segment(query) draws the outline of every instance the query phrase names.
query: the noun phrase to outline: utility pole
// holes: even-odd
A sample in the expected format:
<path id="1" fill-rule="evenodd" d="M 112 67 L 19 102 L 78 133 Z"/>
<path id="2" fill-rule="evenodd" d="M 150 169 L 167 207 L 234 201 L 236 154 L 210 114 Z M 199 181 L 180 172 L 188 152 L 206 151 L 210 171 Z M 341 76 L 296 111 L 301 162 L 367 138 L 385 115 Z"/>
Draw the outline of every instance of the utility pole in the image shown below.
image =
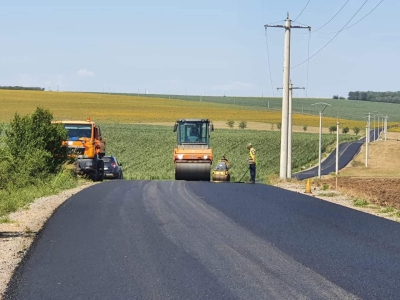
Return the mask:
<path id="1" fill-rule="evenodd" d="M 290 66 L 290 36 L 292 28 L 306 28 L 311 30 L 311 27 L 296 26 L 292 26 L 291 21 L 289 17 L 289 13 L 287 13 L 287 17 L 285 25 L 264 25 L 266 31 L 268 27 L 285 28 L 284 65 L 283 86 L 282 109 L 281 136 L 281 145 L 280 168 L 280 179 L 287 179 L 288 157 L 288 132 L 289 104 L 289 100 Z"/>
<path id="2" fill-rule="evenodd" d="M 368 140 L 369 132 L 369 127 L 367 122 L 366 129 L 366 144 L 365 163 L 365 167 L 369 167 L 368 166 L 369 146 Z"/>
<path id="3" fill-rule="evenodd" d="M 338 176 L 339 164 L 339 127 L 340 123 L 338 119 L 337 121 L 337 133 L 336 150 L 336 167 L 335 174 L 336 172 L 336 177 Z"/>
<path id="4" fill-rule="evenodd" d="M 388 116 L 385 116 L 384 131 L 384 138 L 385 142 L 387 139 L 387 126 L 388 128 L 387 123 Z"/>
<path id="5" fill-rule="evenodd" d="M 321 106 L 321 109 L 319 113 L 320 118 L 319 133 L 319 156 L 318 173 L 318 177 L 320 180 L 321 176 L 321 166 L 322 148 L 322 116 L 325 109 L 329 106 L 332 106 L 329 104 L 321 102 L 317 103 L 312 104 L 312 106 L 315 105 Z"/>
<path id="6" fill-rule="evenodd" d="M 292 105 L 293 93 L 293 89 L 306 89 L 303 87 L 294 87 L 291 81 L 290 79 L 289 90 L 289 97 L 288 118 L 288 130 L 287 137 L 288 135 L 287 142 L 287 174 L 286 172 L 287 178 L 291 178 L 292 176 L 292 172 L 291 174 L 292 168 Z M 278 90 L 283 88 L 277 88 L 277 90 Z"/>

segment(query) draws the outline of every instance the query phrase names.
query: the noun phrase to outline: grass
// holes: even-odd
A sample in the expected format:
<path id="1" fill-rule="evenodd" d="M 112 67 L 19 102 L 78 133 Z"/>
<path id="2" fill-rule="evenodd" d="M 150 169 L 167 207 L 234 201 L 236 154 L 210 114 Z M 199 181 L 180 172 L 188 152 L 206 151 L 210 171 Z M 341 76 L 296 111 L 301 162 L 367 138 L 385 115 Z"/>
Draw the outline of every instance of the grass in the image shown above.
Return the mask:
<path id="1" fill-rule="evenodd" d="M 395 212 L 395 209 L 392 207 L 387 207 L 383 208 L 379 211 L 382 213 L 391 213 Z"/>
<path id="2" fill-rule="evenodd" d="M 115 156 L 123 163 L 124 179 L 174 179 L 173 149 L 176 145 L 176 136 L 171 127 L 146 125 L 114 124 L 101 124 L 103 134 L 107 139 L 107 153 Z M 240 130 L 220 129 L 216 128 L 211 134 L 211 144 L 214 154 L 214 163 L 224 154 L 231 161 L 231 181 L 239 180 L 242 175 L 248 168 L 247 161 L 248 150 L 246 148 L 247 142 L 252 142 L 258 154 L 257 179 L 263 179 L 267 176 L 279 173 L 280 153 L 280 132 L 276 132 L 256 130 Z M 315 160 L 318 156 L 318 135 L 307 133 L 293 133 L 293 156 L 292 165 L 294 173 L 309 161 Z M 335 142 L 336 136 L 327 134 L 323 136 L 323 149 Z M 353 139 L 349 135 L 346 139 Z"/>
<path id="3" fill-rule="evenodd" d="M 338 194 L 333 192 L 328 192 L 330 193 L 319 193 L 318 196 L 329 197 L 334 197 L 338 196 Z"/>
<path id="4" fill-rule="evenodd" d="M 367 200 L 363 199 L 354 199 L 353 201 L 353 205 L 356 206 L 360 207 L 364 207 L 368 206 L 369 202 Z"/>
<path id="5" fill-rule="evenodd" d="M 0 190 L 0 223 L 4 223 L 9 221 L 6 215 L 17 210 L 22 207 L 27 207 L 35 199 L 41 197 L 55 194 L 63 190 L 75 187 L 78 185 L 78 180 L 68 172 L 63 172 L 56 175 L 56 176 L 45 181 L 40 182 L 36 185 L 33 185 L 25 188 L 5 190 Z"/>

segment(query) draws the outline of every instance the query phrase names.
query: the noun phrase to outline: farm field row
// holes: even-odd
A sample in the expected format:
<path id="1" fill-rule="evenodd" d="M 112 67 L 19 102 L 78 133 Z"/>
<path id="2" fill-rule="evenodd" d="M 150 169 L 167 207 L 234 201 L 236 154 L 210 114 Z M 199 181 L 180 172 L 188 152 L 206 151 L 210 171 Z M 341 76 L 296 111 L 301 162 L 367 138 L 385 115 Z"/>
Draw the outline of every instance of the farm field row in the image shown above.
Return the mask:
<path id="1" fill-rule="evenodd" d="M 317 116 L 319 113 L 318 107 L 311 105 L 320 101 L 332 105 L 324 111 L 324 116 L 343 119 L 365 121 L 364 117 L 369 113 L 377 112 L 384 116 L 388 116 L 390 122 L 400 122 L 400 104 L 352 100 L 338 100 L 327 98 L 293 98 L 292 108 L 294 113 L 299 113 Z M 236 97 L 210 96 L 178 95 L 160 95 L 144 95 L 142 96 L 151 97 L 186 100 L 194 102 L 227 104 L 265 110 L 277 110 L 281 111 L 282 105 L 282 97 Z M 138 95 L 133 94 L 129 94 L 134 97 Z"/>
<path id="2" fill-rule="evenodd" d="M 147 125 L 113 124 L 102 124 L 102 131 L 107 140 L 107 153 L 115 156 L 123 163 L 124 175 L 125 179 L 174 179 L 173 149 L 176 145 L 176 136 L 171 127 Z M 280 132 L 253 130 L 240 130 L 220 129 L 216 128 L 211 134 L 211 145 L 214 152 L 215 162 L 224 155 L 230 160 L 232 167 L 231 173 L 232 181 L 239 180 L 247 169 L 247 151 L 246 146 L 248 142 L 252 142 L 258 154 L 258 179 L 264 179 L 267 175 L 279 173 L 280 149 Z M 297 170 L 318 158 L 318 135 L 309 133 L 293 133 L 293 170 Z M 336 141 L 336 135 L 323 135 L 323 149 Z M 354 136 L 342 135 L 340 139 L 345 140 L 354 139 Z"/>
<path id="3" fill-rule="evenodd" d="M 50 109 L 56 119 L 85 119 L 89 116 L 97 122 L 108 123 L 122 123 L 167 122 L 182 118 L 207 118 L 213 121 L 226 121 L 230 119 L 237 121 L 258 122 L 276 124 L 281 123 L 281 112 L 276 110 L 259 109 L 255 107 L 216 103 L 179 100 L 111 94 L 52 92 L 24 91 L 14 91 L 0 90 L 1 105 L 0 110 L 0 122 L 9 122 L 17 112 L 22 115 L 29 114 L 39 106 Z M 293 114 L 293 125 L 319 127 L 319 116 L 313 115 Z M 351 128 L 358 127 L 362 129 L 366 126 L 364 121 L 345 120 L 339 119 L 341 123 Z M 323 126 L 328 127 L 336 124 L 336 118 L 323 117 Z"/>

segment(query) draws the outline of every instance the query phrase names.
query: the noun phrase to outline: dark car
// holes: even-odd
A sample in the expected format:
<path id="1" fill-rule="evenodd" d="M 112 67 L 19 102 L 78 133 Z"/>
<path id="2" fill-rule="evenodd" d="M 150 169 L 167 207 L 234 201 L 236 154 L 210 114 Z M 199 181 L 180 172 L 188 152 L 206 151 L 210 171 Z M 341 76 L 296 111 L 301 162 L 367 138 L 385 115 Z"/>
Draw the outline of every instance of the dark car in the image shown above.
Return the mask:
<path id="1" fill-rule="evenodd" d="M 103 157 L 104 163 L 104 177 L 107 178 L 123 179 L 123 175 L 122 164 L 117 161 L 116 157 L 112 156 L 105 156 Z"/>

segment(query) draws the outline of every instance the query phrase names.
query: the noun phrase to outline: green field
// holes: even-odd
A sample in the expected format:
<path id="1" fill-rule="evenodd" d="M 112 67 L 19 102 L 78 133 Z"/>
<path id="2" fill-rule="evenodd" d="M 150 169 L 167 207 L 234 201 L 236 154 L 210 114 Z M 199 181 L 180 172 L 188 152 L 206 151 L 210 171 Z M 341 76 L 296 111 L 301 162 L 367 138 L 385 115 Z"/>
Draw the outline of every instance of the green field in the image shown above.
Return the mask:
<path id="1" fill-rule="evenodd" d="M 102 130 L 107 140 L 107 154 L 116 156 L 123 165 L 125 179 L 174 179 L 173 150 L 176 145 L 176 135 L 171 128 L 163 126 L 116 124 L 101 124 Z M 266 175 L 279 173 L 280 151 L 280 132 L 263 131 L 218 129 L 211 133 L 211 145 L 213 149 L 215 158 L 214 163 L 225 154 L 232 164 L 231 175 L 232 181 L 239 180 L 248 167 L 247 162 L 247 151 L 246 146 L 248 142 L 252 142 L 258 154 L 258 179 L 264 179 Z M 293 133 L 293 171 L 298 170 L 318 158 L 318 135 L 306 133 Z M 323 135 L 323 150 L 329 145 L 335 143 L 336 135 Z M 353 136 L 341 135 L 342 141 L 355 138 Z"/>
<path id="2" fill-rule="evenodd" d="M 293 98 L 293 112 L 297 113 L 301 113 L 314 115 L 318 115 L 319 111 L 315 106 L 311 106 L 312 103 L 323 102 L 333 105 L 324 111 L 324 116 L 337 117 L 341 119 L 354 120 L 366 120 L 362 118 L 369 113 L 378 112 L 378 113 L 389 117 L 389 122 L 400 122 L 400 104 L 351 100 L 343 100 L 312 98 Z M 273 98 L 269 97 L 228 97 L 216 96 L 174 95 L 160 95 L 156 94 L 152 95 L 145 95 L 143 94 L 139 96 L 146 97 L 167 98 L 191 101 L 229 104 L 253 108 L 258 110 L 261 109 L 265 110 L 269 109 L 274 110 L 281 110 L 282 104 L 282 97 L 277 97 Z M 137 96 L 137 94 L 123 94 L 126 95 Z"/>

